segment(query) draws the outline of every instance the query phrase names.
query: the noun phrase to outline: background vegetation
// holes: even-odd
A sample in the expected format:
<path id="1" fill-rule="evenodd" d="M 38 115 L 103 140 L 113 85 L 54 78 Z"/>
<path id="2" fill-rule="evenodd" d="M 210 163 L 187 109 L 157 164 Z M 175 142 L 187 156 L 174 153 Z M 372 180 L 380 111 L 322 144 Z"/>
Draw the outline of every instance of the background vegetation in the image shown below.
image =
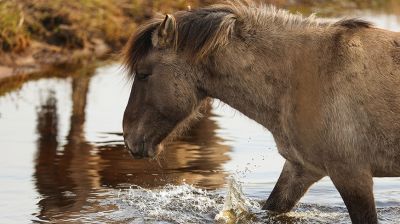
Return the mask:
<path id="1" fill-rule="evenodd" d="M 62 0 L 34 0 L 30 1 L 22 0 L 0 0 L 0 50 L 2 53 L 9 52 L 21 52 L 25 49 L 31 46 L 32 42 L 37 41 L 56 46 L 60 46 L 71 49 L 80 49 L 92 44 L 97 39 L 101 39 L 108 45 L 114 49 L 120 48 L 129 36 L 138 22 L 151 17 L 154 11 L 169 11 L 172 9 L 184 9 L 189 2 L 185 0 L 157 0 L 153 1 L 143 0 L 75 0 L 68 1 Z M 202 1 L 191 1 L 196 5 Z"/>
<path id="2" fill-rule="evenodd" d="M 180 9 L 184 9 L 189 5 L 193 7 L 214 3 L 219 0 L 67 0 L 0 0 L 0 56 L 12 54 L 24 54 L 43 51 L 62 52 L 69 54 L 76 49 L 88 52 L 96 51 L 99 47 L 105 48 L 109 51 L 118 51 L 123 45 L 139 23 L 151 17 L 154 12 L 168 12 Z M 263 0 L 266 2 L 289 8 L 294 7 L 301 12 L 301 6 L 328 5 L 337 10 L 338 7 L 353 8 L 381 8 L 400 9 L 399 1 L 395 0 Z M 0 63 L 4 64 L 8 61 L 3 59 Z M 40 57 L 48 57 L 47 53 Z"/>

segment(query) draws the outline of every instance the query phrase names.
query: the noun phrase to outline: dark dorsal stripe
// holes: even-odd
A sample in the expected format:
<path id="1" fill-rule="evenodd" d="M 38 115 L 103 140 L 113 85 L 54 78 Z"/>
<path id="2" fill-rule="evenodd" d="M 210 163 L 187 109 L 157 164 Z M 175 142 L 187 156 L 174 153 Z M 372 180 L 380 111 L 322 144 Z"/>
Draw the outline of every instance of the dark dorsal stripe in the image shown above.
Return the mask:
<path id="1" fill-rule="evenodd" d="M 342 26 L 350 29 L 363 28 L 369 28 L 373 26 L 373 24 L 367 21 L 357 18 L 350 18 L 352 19 L 347 19 L 341 20 L 336 23 L 336 25 Z"/>

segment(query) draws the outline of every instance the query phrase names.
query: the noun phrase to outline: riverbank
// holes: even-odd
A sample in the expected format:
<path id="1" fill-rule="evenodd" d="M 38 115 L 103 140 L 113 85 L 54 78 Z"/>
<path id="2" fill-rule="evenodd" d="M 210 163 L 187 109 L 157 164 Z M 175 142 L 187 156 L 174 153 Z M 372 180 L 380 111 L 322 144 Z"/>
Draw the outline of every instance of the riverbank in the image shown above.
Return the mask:
<path id="1" fill-rule="evenodd" d="M 6 80 L 13 79 L 18 75 L 24 77 L 29 74 L 61 67 L 69 67 L 100 59 L 107 59 L 115 57 L 136 27 L 141 22 L 152 17 L 155 11 L 166 13 L 185 8 L 211 4 L 219 0 L 156 0 L 152 1 L 144 0 L 86 0 L 74 1 L 52 0 L 34 0 L 30 1 L 20 0 L 0 0 L 0 83 Z M 358 8 L 362 7 L 375 8 L 400 8 L 395 0 L 373 0 L 367 1 L 355 0 L 351 1 L 345 0 L 328 1 L 324 0 L 313 1 L 307 0 L 267 0 L 267 2 L 307 14 L 314 12 L 312 7 L 324 4 L 336 9 L 341 8 Z M 328 11 L 323 13 L 329 15 Z"/>
<path id="2" fill-rule="evenodd" d="M 173 9 L 182 9 L 186 7 L 186 1 L 176 1 L 160 0 L 156 1 L 134 0 L 88 0 L 74 1 L 52 0 L 35 0 L 31 1 L 15 0 L 0 1 L 0 80 L 22 74 L 35 73 L 39 71 L 79 64 L 99 59 L 112 58 L 122 47 L 139 23 L 149 18 L 157 11 L 169 11 Z M 193 5 L 206 4 L 205 1 L 191 1 Z"/>

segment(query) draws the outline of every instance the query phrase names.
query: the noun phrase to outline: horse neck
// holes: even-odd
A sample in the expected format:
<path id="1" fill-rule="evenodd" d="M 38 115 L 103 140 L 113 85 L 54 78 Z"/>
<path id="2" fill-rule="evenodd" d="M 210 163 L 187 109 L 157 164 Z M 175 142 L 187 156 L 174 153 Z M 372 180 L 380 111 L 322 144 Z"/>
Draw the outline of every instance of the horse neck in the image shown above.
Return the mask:
<path id="1" fill-rule="evenodd" d="M 235 40 L 223 50 L 213 56 L 208 65 L 209 74 L 205 82 L 205 90 L 211 97 L 216 98 L 236 109 L 245 115 L 261 124 L 272 132 L 279 131 L 282 121 L 293 106 L 294 102 L 291 96 L 297 80 L 296 76 L 300 69 L 305 67 L 308 62 L 304 57 L 316 57 L 323 42 L 323 37 L 316 37 L 315 30 L 306 31 L 298 29 L 298 31 L 292 30 L 286 34 L 278 35 L 274 38 L 269 37 L 265 35 L 261 37 L 256 41 L 244 42 L 240 40 Z M 307 67 L 316 67 L 312 65 Z"/>

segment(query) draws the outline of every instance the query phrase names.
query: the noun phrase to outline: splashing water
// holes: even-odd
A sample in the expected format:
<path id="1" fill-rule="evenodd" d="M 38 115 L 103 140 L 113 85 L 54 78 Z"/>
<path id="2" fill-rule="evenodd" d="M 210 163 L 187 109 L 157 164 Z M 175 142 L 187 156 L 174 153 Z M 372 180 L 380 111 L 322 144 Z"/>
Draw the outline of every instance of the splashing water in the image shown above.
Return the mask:
<path id="1" fill-rule="evenodd" d="M 228 180 L 228 191 L 225 200 L 223 208 L 215 218 L 216 221 L 226 223 L 246 223 L 252 221 L 256 218 L 252 210 L 260 210 L 261 206 L 258 202 L 249 200 L 243 193 L 241 185 L 232 177 Z"/>
<path id="2" fill-rule="evenodd" d="M 213 215 L 223 207 L 223 197 L 217 194 L 205 190 L 199 189 L 187 184 L 184 184 L 179 186 L 167 185 L 160 189 L 149 190 L 136 186 L 131 187 L 128 191 L 119 195 L 119 197 L 123 203 L 133 209 L 129 211 L 135 213 L 135 220 L 140 221 L 138 220 L 149 222 L 149 221 L 169 223 L 209 223 L 213 221 Z M 126 208 L 121 209 L 126 211 Z"/>
<path id="3" fill-rule="evenodd" d="M 260 205 L 256 202 L 248 199 L 244 195 L 240 185 L 234 178 L 229 178 L 227 193 L 225 199 L 220 192 L 203 190 L 187 184 L 177 186 L 171 185 L 167 185 L 159 189 L 147 189 L 137 186 L 133 186 L 129 189 L 118 193 L 119 206 L 122 213 L 113 215 L 113 219 L 125 220 L 130 219 L 130 222 L 179 223 L 211 223 L 215 222 L 220 223 L 246 223 L 255 218 L 252 212 L 254 210 L 260 209 Z"/>
<path id="4" fill-rule="evenodd" d="M 117 221 L 121 223 L 214 223 L 224 224 L 245 223 L 334 223 L 351 223 L 346 209 L 342 206 L 327 207 L 322 205 L 299 203 L 291 212 L 284 214 L 275 214 L 262 210 L 260 203 L 256 200 L 246 197 L 242 189 L 242 183 L 238 181 L 236 177 L 230 177 L 227 181 L 227 189 L 223 191 L 209 191 L 197 188 L 192 185 L 187 184 L 177 185 L 167 185 L 161 188 L 155 189 L 147 189 L 134 185 L 129 189 L 118 192 L 117 201 L 102 205 L 116 205 L 119 207 L 118 211 L 105 214 L 107 220 Z M 378 213 L 385 213 L 384 218 L 380 216 L 380 222 L 385 223 L 398 223 L 393 221 L 400 210 L 397 209 L 389 212 L 378 208 Z"/>
<path id="5" fill-rule="evenodd" d="M 114 192 L 115 200 L 106 200 L 99 204 L 103 207 L 118 206 L 117 210 L 111 208 L 112 211 L 99 213 L 94 217 L 87 217 L 90 219 L 103 220 L 107 222 L 130 223 L 215 223 L 223 224 L 244 223 L 291 223 L 295 224 L 306 223 L 351 223 L 346 208 L 342 206 L 325 206 L 316 204 L 304 203 L 299 203 L 291 212 L 284 214 L 275 214 L 262 210 L 259 201 L 246 197 L 242 190 L 242 183 L 233 178 L 227 180 L 227 187 L 226 191 L 209 191 L 200 189 L 188 184 L 177 185 L 167 185 L 161 188 L 155 189 L 147 189 L 134 185 L 130 189 Z M 400 209 L 378 208 L 380 222 L 391 224 L 396 222 Z M 104 198 L 110 198 L 110 194 L 105 194 Z"/>

